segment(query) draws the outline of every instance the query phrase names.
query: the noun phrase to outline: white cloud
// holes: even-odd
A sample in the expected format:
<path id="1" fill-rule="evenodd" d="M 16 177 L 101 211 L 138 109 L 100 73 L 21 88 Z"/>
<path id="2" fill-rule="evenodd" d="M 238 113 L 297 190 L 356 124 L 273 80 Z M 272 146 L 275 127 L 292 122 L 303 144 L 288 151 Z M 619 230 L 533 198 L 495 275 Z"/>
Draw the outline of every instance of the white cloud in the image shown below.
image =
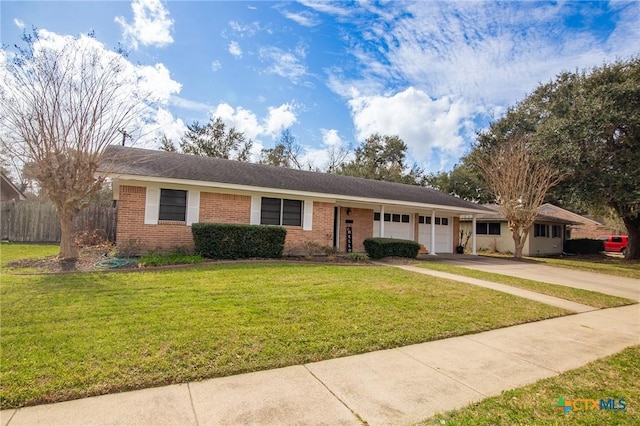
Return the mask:
<path id="1" fill-rule="evenodd" d="M 335 129 L 321 129 L 323 137 L 323 145 L 330 147 L 339 147 L 344 146 L 344 143 L 338 134 L 338 131 Z"/>
<path id="2" fill-rule="evenodd" d="M 299 4 L 300 3 L 305 6 L 315 10 L 319 12 L 331 14 L 340 17 L 345 17 L 351 14 L 351 10 L 345 6 L 344 8 L 339 6 L 340 3 L 335 2 L 319 1 L 299 0 Z"/>
<path id="3" fill-rule="evenodd" d="M 260 24 L 257 22 L 253 22 L 249 24 L 244 24 L 237 21 L 230 21 L 229 24 L 233 32 L 241 37 L 245 37 L 245 36 L 249 37 L 255 35 L 260 28 Z"/>
<path id="4" fill-rule="evenodd" d="M 15 17 L 13 21 L 17 28 L 18 27 L 20 29 L 24 29 L 25 25 L 23 21 Z"/>
<path id="5" fill-rule="evenodd" d="M 469 118 L 476 112 L 461 100 L 450 97 L 444 97 L 433 99 L 423 91 L 411 87 L 392 96 L 362 96 L 349 101 L 357 134 L 357 138 L 362 141 L 372 134 L 397 135 L 408 145 L 409 153 L 420 163 L 426 163 L 428 168 L 441 168 L 464 153 L 465 139 L 471 125 Z M 440 155 L 441 161 L 434 162 L 432 158 L 435 149 Z"/>
<path id="6" fill-rule="evenodd" d="M 243 132 L 247 137 L 257 141 L 276 138 L 282 130 L 289 127 L 297 121 L 294 104 L 286 103 L 276 107 L 274 106 L 268 108 L 266 116 L 259 118 L 253 111 L 240 107 L 235 108 L 226 103 L 219 103 L 211 112 L 211 117 L 219 117 L 228 125 L 236 128 L 236 130 Z"/>
<path id="7" fill-rule="evenodd" d="M 307 72 L 307 68 L 302 62 L 306 56 L 306 50 L 299 45 L 294 51 L 285 51 L 276 47 L 270 47 L 260 48 L 260 59 L 271 64 L 263 71 L 272 74 L 276 74 L 282 77 L 292 80 L 294 83 L 299 81 Z"/>
<path id="8" fill-rule="evenodd" d="M 320 24 L 320 20 L 314 14 L 307 11 L 297 13 L 286 11 L 282 11 L 283 15 L 287 18 L 293 21 L 302 26 L 307 27 L 312 27 L 316 26 Z"/>
<path id="9" fill-rule="evenodd" d="M 210 105 L 200 102 L 189 100 L 176 95 L 172 95 L 169 100 L 170 105 L 173 105 L 177 107 L 189 110 L 201 112 L 207 112 L 211 111 L 212 107 Z"/>
<path id="10" fill-rule="evenodd" d="M 140 84 L 143 89 L 153 94 L 153 100 L 164 104 L 168 103 L 172 95 L 180 92 L 182 85 L 179 83 L 171 79 L 169 71 L 162 63 L 159 63 L 154 66 L 138 66 L 138 74 L 141 78 Z"/>
<path id="11" fill-rule="evenodd" d="M 278 107 L 268 107 L 268 115 L 264 121 L 264 129 L 265 133 L 274 136 L 278 135 L 281 131 L 293 125 L 297 120 L 295 112 L 295 106 L 286 102 Z"/>
<path id="12" fill-rule="evenodd" d="M 169 17 L 169 13 L 160 0 L 133 0 L 132 5 L 133 15 L 133 23 L 130 24 L 124 17 L 116 17 L 115 20 L 122 28 L 123 32 L 123 38 L 127 44 L 137 50 L 139 43 L 146 46 L 150 46 L 162 47 L 172 43 L 173 39 L 171 33 L 174 21 Z"/>
<path id="13" fill-rule="evenodd" d="M 222 65 L 220 61 L 218 60 L 213 60 L 211 64 L 211 69 L 214 73 L 222 68 Z"/>
<path id="14" fill-rule="evenodd" d="M 243 52 L 238 42 L 236 41 L 231 41 L 228 47 L 228 49 L 229 53 L 237 58 L 241 58 L 243 54 Z"/>

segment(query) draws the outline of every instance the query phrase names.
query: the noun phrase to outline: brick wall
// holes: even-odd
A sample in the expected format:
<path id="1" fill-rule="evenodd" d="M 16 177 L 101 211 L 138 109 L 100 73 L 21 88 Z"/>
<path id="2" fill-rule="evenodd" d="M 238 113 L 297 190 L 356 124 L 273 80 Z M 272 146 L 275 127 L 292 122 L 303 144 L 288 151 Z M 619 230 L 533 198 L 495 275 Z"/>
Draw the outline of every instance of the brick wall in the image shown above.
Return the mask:
<path id="1" fill-rule="evenodd" d="M 194 246 L 191 228 L 186 226 L 183 222 L 166 222 L 155 225 L 144 225 L 146 188 L 134 186 L 121 186 L 118 204 L 117 232 L 116 237 L 119 249 L 139 249 L 139 253 L 146 253 L 150 251 L 167 252 L 179 247 L 184 247 L 189 250 L 193 250 Z"/>
<path id="2" fill-rule="evenodd" d="M 169 252 L 178 247 L 184 247 L 190 250 L 194 250 L 194 244 L 191 229 L 182 222 L 160 222 L 156 225 L 144 225 L 146 193 L 146 187 L 128 186 L 121 186 L 120 191 L 120 198 L 118 202 L 117 243 L 120 248 L 137 247 L 140 254 L 152 251 L 159 252 Z M 251 197 L 240 195 L 200 192 L 200 199 L 199 222 L 250 224 Z M 285 250 L 292 251 L 306 241 L 312 241 L 322 246 L 333 247 L 333 233 L 334 205 L 329 203 L 314 202 L 313 226 L 311 231 L 303 231 L 302 227 L 286 227 L 287 233 L 285 244 Z"/>
<path id="3" fill-rule="evenodd" d="M 322 246 L 333 247 L 333 241 L 334 211 L 334 205 L 331 203 L 313 202 L 313 222 L 311 231 L 305 231 L 300 227 L 294 227 L 286 226 L 287 232 L 285 244 L 285 253 L 298 254 L 304 252 L 303 243 L 310 241 Z"/>
<path id="4" fill-rule="evenodd" d="M 373 236 L 373 219 L 374 213 L 373 209 L 367 209 L 351 208 L 351 214 L 347 215 L 347 207 L 341 207 L 340 214 L 340 251 L 346 252 L 346 229 L 347 225 L 346 220 L 353 220 L 353 224 L 349 224 L 352 228 L 352 232 L 353 252 L 365 252 L 363 243 L 365 239 Z"/>
<path id="5" fill-rule="evenodd" d="M 201 192 L 200 199 L 199 222 L 237 224 L 250 224 L 251 197 L 249 196 L 217 193 Z"/>

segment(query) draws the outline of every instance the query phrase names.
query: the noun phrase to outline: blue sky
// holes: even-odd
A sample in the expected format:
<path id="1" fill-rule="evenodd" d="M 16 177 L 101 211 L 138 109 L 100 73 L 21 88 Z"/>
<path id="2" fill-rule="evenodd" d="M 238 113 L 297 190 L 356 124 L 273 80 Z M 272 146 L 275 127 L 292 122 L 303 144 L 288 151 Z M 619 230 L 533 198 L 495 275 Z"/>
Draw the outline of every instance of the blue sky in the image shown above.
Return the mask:
<path id="1" fill-rule="evenodd" d="M 589 68 L 640 53 L 640 2 L 472 2 L 368 2 L 169 1 L 149 0 L 123 1 L 1 1 L 1 41 L 9 50 L 20 38 L 23 30 L 33 26 L 60 35 L 78 35 L 92 30 L 108 50 L 121 43 L 129 52 L 128 59 L 134 64 L 147 64 L 154 73 L 154 89 L 162 92 L 161 110 L 155 123 L 136 136 L 138 146 L 158 147 L 153 138 L 163 133 L 177 141 L 186 124 L 219 116 L 254 140 L 255 156 L 262 147 L 271 148 L 283 129 L 290 127 L 309 162 L 322 169 L 330 147 L 355 146 L 374 132 L 399 135 L 408 145 L 410 158 L 428 171 L 449 170 L 471 147 L 476 133 L 542 82 L 550 81 L 559 71 Z"/>

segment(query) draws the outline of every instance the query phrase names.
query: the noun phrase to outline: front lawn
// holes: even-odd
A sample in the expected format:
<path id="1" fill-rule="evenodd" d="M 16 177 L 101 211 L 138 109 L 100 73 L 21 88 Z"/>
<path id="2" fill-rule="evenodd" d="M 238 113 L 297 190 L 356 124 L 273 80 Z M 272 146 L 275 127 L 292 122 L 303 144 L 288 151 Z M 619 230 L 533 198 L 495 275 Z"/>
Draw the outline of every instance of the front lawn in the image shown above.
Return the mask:
<path id="1" fill-rule="evenodd" d="M 640 346 L 634 346 L 609 357 L 595 361 L 577 369 L 566 372 L 558 376 L 542 380 L 531 385 L 517 389 L 504 392 L 499 396 L 485 399 L 466 408 L 437 415 L 423 422 L 422 426 L 435 425 L 558 425 L 640 425 Z M 625 410 L 594 410 L 592 405 L 579 402 L 576 406 L 582 410 L 571 409 L 565 414 L 562 408 L 558 407 L 559 398 L 563 398 L 565 403 L 579 399 L 602 400 L 615 399 L 617 409 L 622 407 L 618 400 L 624 398 Z"/>
<path id="2" fill-rule="evenodd" d="M 298 364 L 482 331 L 567 314 L 564 310 L 487 289 L 385 267 L 264 263 L 241 263 L 200 265 L 176 270 L 24 276 L 2 274 L 0 305 L 2 313 L 2 337 L 0 401 L 3 408 L 43 403 Z"/>
<path id="3" fill-rule="evenodd" d="M 547 283 L 506 275 L 477 270 L 469 268 L 431 261 L 421 261 L 414 264 L 417 266 L 438 271 L 479 279 L 496 283 L 504 284 L 556 297 L 599 308 L 607 308 L 627 305 L 637 303 L 633 300 L 614 296 L 592 291 Z"/>
<path id="4" fill-rule="evenodd" d="M 49 257 L 58 255 L 59 251 L 59 245 L 51 244 L 34 244 L 16 243 L 2 242 L 0 245 L 0 266 L 4 267 L 7 262 L 26 259 L 41 258 Z"/>

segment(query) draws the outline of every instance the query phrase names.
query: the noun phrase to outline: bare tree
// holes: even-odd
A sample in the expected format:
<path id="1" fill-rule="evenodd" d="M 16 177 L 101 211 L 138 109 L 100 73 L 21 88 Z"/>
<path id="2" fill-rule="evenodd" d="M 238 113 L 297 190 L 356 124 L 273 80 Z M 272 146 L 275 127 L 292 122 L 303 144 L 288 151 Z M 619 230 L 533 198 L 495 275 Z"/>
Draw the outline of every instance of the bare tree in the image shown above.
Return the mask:
<path id="1" fill-rule="evenodd" d="M 306 168 L 311 168 L 311 164 L 305 164 L 301 159 L 303 152 L 303 147 L 296 142 L 296 138 L 289 129 L 284 129 L 281 133 L 280 137 L 273 148 L 267 149 L 262 149 L 260 163 L 281 167 L 291 168 L 300 170 L 304 170 Z"/>
<path id="2" fill-rule="evenodd" d="M 350 148 L 343 146 L 337 147 L 332 145 L 328 150 L 328 159 L 326 167 L 326 173 L 336 173 L 342 166 L 347 160 L 351 153 Z"/>
<path id="3" fill-rule="evenodd" d="M 503 213 L 507 219 L 509 228 L 512 234 L 515 246 L 514 258 L 521 258 L 524 245 L 537 215 L 538 209 L 543 202 L 548 190 L 561 181 L 561 175 L 555 167 L 534 154 L 530 146 L 528 137 L 519 133 L 514 133 L 505 139 L 488 144 L 480 145 L 471 156 L 473 162 L 496 197 Z"/>
<path id="4" fill-rule="evenodd" d="M 61 224 L 60 260 L 72 260 L 77 258 L 78 250 L 74 240 L 72 224 L 77 214 L 89 205 L 102 184 L 102 179 L 96 177 L 100 155 L 106 146 L 119 141 L 123 131 L 130 133 L 132 127 L 145 113 L 149 97 L 141 87 L 139 78 L 130 63 L 119 53 L 106 51 L 102 45 L 91 36 L 63 37 L 35 31 L 22 37 L 26 47 L 18 47 L 16 52 L 0 51 L 0 134 L 2 149 L 28 165 L 29 173 L 46 193 L 57 209 Z"/>

